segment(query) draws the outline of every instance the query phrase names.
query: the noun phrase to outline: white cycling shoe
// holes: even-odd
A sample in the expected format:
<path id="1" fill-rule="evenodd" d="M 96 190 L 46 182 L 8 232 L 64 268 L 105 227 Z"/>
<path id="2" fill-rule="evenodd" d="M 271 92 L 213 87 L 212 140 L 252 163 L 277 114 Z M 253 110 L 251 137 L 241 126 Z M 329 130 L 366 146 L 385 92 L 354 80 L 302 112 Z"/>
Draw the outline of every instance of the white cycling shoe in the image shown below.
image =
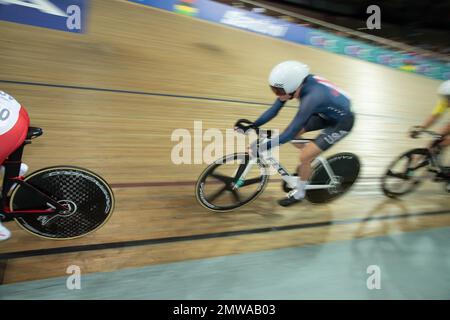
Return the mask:
<path id="1" fill-rule="evenodd" d="M 25 163 L 21 163 L 20 172 L 19 171 L 19 176 L 25 176 L 25 175 L 28 171 L 29 167 Z M 3 176 L 4 174 L 5 169 L 4 166 L 1 166 L 0 169 L 0 175 Z M 17 184 L 15 183 L 11 186 L 10 190 L 13 190 L 14 188 Z M 0 192 L 2 187 L 0 184 Z"/>
<path id="2" fill-rule="evenodd" d="M 1 224 L 1 223 L 0 221 L 0 241 L 3 241 L 9 239 L 11 236 L 11 232 L 5 227 Z"/>
<path id="3" fill-rule="evenodd" d="M 29 168 L 25 163 L 21 163 L 20 172 L 19 171 L 19 176 L 24 176 L 27 172 Z M 0 175 L 4 175 L 5 169 L 5 167 L 4 166 L 0 166 Z"/>
<path id="4" fill-rule="evenodd" d="M 0 241 L 3 241 L 8 239 L 11 237 L 11 233 L 0 221 Z M 28 166 L 26 164 L 22 163 L 19 174 L 20 176 L 24 176 L 28 170 Z M 4 168 L 2 165 L 0 169 L 0 174 L 3 175 L 4 173 Z M 16 184 L 15 184 L 11 187 L 11 191 L 15 186 Z M 0 185 L 0 189 L 1 191 L 1 187 Z"/>

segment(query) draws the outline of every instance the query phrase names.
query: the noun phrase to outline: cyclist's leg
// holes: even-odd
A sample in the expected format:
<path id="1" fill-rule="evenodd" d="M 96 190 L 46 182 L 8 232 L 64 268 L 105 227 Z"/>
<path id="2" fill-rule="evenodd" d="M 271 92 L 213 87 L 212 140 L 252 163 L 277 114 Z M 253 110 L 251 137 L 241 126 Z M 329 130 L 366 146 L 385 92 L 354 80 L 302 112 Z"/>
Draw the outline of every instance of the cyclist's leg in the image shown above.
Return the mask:
<path id="1" fill-rule="evenodd" d="M 317 138 L 305 148 L 302 154 L 300 159 L 304 165 L 302 165 L 301 179 L 309 179 L 312 171 L 311 164 L 314 159 L 322 152 L 327 150 L 345 137 L 352 130 L 354 123 L 354 116 L 343 119 L 332 127 L 325 128 Z"/>
<path id="2" fill-rule="evenodd" d="M 450 135 L 447 135 L 443 140 L 440 145 L 443 148 L 448 147 L 450 144 Z"/>
<path id="3" fill-rule="evenodd" d="M 317 115 L 312 115 L 309 119 L 305 125 L 300 131 L 297 135 L 296 138 L 301 138 L 301 137 L 304 133 L 314 131 L 321 130 L 329 126 L 331 124 L 321 117 Z M 294 144 L 294 146 L 302 150 L 305 146 L 305 144 Z"/>
<path id="4" fill-rule="evenodd" d="M 297 136 L 297 138 L 301 138 L 301 135 L 307 132 L 321 130 L 331 125 L 331 123 L 326 120 L 318 115 L 312 115 Z M 305 148 L 307 144 L 294 144 L 298 149 L 302 150 Z M 299 164 L 297 167 L 297 172 L 298 176 L 301 176 L 301 168 L 302 164 L 301 160 Z M 310 152 L 309 150 L 308 153 Z"/>
<path id="5" fill-rule="evenodd" d="M 321 133 L 314 141 L 318 148 L 323 151 L 327 150 L 339 141 L 343 139 L 352 129 L 354 124 L 354 116 L 350 116 L 343 119 L 334 125 L 324 129 Z"/>
<path id="6" fill-rule="evenodd" d="M 288 206 L 297 202 L 301 201 L 305 196 L 305 188 L 308 183 L 308 179 L 311 173 L 311 162 L 321 151 L 313 143 L 304 144 L 294 145 L 301 150 L 300 153 L 300 163 L 297 168 L 297 173 L 299 177 L 296 187 L 287 197 L 279 201 L 279 204 L 283 206 Z M 314 131 L 318 130 L 323 129 L 331 125 L 328 121 L 321 117 L 317 115 L 312 115 L 308 120 L 304 127 L 300 131 L 296 138 L 298 138 L 306 132 Z"/>
<path id="7" fill-rule="evenodd" d="M 438 141 L 432 141 L 428 146 L 428 150 L 429 150 L 431 154 L 438 154 L 442 153 L 443 150 L 450 145 L 450 123 L 449 123 L 444 126 L 444 127 L 437 131 L 442 137 L 442 139 Z M 411 160 L 411 164 L 406 164 L 405 168 L 405 172 L 409 167 L 413 167 L 418 164 L 420 160 L 425 159 L 425 156 L 416 155 L 414 156 L 413 156 Z M 444 169 L 444 176 L 447 175 L 447 171 L 448 170 Z"/>
<path id="8" fill-rule="evenodd" d="M 300 153 L 300 164 L 298 167 L 298 174 L 299 178 L 296 185 L 295 189 L 289 193 L 287 198 L 281 199 L 278 203 L 283 206 L 289 206 L 295 203 L 299 202 L 303 200 L 305 196 L 305 189 L 312 171 L 311 166 L 311 162 L 322 152 L 315 143 L 308 143 L 303 148 Z"/>
<path id="9" fill-rule="evenodd" d="M 440 144 L 441 147 L 444 148 L 450 145 L 450 123 L 447 124 L 447 125 L 442 128 L 439 132 L 443 137 L 443 139 L 441 143 Z"/>
<path id="10" fill-rule="evenodd" d="M 449 145 L 450 145 L 450 123 L 449 123 L 444 126 L 444 127 L 437 131 L 437 133 L 441 135 L 443 137 L 441 141 L 436 145 L 436 141 L 432 141 L 429 145 L 428 148 L 430 151 L 431 152 L 436 152 L 438 148 L 443 149 Z M 437 149 L 435 148 L 438 147 Z"/>
<path id="11" fill-rule="evenodd" d="M 440 143 L 439 144 L 441 154 L 444 149 L 450 145 L 450 123 L 447 124 L 447 125 L 442 128 L 439 132 L 443 137 Z M 440 175 L 445 178 L 449 178 L 450 176 L 450 169 L 448 161 L 443 161 L 445 162 L 440 164 L 444 166 Z M 449 183 L 448 188 L 450 185 Z"/>
<path id="12" fill-rule="evenodd" d="M 293 145 L 297 148 L 301 150 L 304 148 L 305 144 L 297 144 L 293 143 Z M 299 139 L 301 138 L 301 134 L 302 135 L 307 131 L 303 128 L 297 135 L 296 138 Z"/>
<path id="13" fill-rule="evenodd" d="M 325 128 L 322 132 L 312 143 L 308 143 L 302 151 L 300 157 L 301 165 L 299 169 L 299 179 L 297 185 L 296 191 L 293 195 L 294 198 L 298 200 L 305 197 L 305 191 L 312 173 L 312 162 L 324 151 L 329 149 L 336 143 L 345 137 L 352 129 L 354 122 L 354 117 L 352 116 L 341 120 L 341 121 L 333 126 Z"/>
<path id="14" fill-rule="evenodd" d="M 7 132 L 0 136 L 0 145 L 2 146 L 0 149 L 0 163 L 2 163 L 17 149 L 22 145 L 26 138 L 30 122 L 30 120 L 27 111 L 22 107 L 19 114 L 19 118 L 13 128 L 12 128 Z M 20 175 L 24 175 L 28 168 L 24 163 L 24 166 L 21 166 Z"/>
<path id="15" fill-rule="evenodd" d="M 301 165 L 298 172 L 300 179 L 303 183 L 301 185 L 303 188 L 307 183 L 312 171 L 312 166 L 311 168 L 312 161 L 324 151 L 314 142 L 310 143 L 308 143 L 302 151 L 300 155 L 300 161 Z"/>

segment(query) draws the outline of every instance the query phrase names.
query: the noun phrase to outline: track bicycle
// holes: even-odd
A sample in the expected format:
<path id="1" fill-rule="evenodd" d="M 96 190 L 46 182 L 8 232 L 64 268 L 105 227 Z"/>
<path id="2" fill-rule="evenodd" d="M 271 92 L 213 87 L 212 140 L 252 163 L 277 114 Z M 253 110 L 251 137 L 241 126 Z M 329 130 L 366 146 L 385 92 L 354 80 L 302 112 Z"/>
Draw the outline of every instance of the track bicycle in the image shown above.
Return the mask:
<path id="1" fill-rule="evenodd" d="M 283 180 L 283 190 L 287 192 L 296 187 L 298 178 L 295 174 L 291 174 L 269 153 L 259 152 L 259 145 L 270 139 L 273 133 L 271 130 L 263 130 L 255 126 L 250 120 L 240 119 L 234 126 L 246 133 L 250 130 L 254 130 L 257 135 L 256 141 L 257 149 L 256 157 L 252 158 L 248 153 L 236 153 L 227 155 L 210 164 L 199 176 L 195 190 L 196 198 L 201 205 L 212 211 L 221 212 L 234 210 L 252 202 L 263 192 L 269 181 L 269 168 L 273 167 Z M 336 154 L 327 158 L 317 157 L 313 163 L 313 169 L 309 185 L 306 186 L 306 199 L 313 203 L 324 203 L 337 198 L 347 192 L 357 179 L 360 171 L 360 162 L 357 156 L 352 153 L 345 152 Z M 290 143 L 299 144 L 309 143 L 313 139 L 295 139 Z"/>
<path id="2" fill-rule="evenodd" d="M 450 193 L 450 167 L 443 166 L 441 160 L 441 153 L 442 149 L 439 145 L 443 138 L 441 135 L 429 130 L 419 130 L 417 136 L 421 134 L 427 134 L 434 140 L 429 148 L 416 148 L 408 151 L 402 154 L 393 161 L 388 167 L 381 180 L 381 185 L 383 193 L 388 197 L 395 198 L 405 195 L 414 191 L 423 181 L 428 180 L 436 182 L 443 183 L 446 191 Z"/>
<path id="3" fill-rule="evenodd" d="M 93 232 L 103 226 L 111 216 L 114 208 L 114 195 L 108 183 L 94 172 L 82 168 L 71 166 L 58 166 L 43 168 L 24 177 L 19 177 L 22 156 L 25 145 L 30 144 L 32 139 L 42 136 L 43 132 L 42 128 L 29 127 L 26 139 L 23 144 L 6 159 L 2 165 L 5 167 L 1 194 L 2 208 L 0 215 L 2 221 L 14 220 L 25 230 L 39 237 L 58 240 L 78 238 Z"/>

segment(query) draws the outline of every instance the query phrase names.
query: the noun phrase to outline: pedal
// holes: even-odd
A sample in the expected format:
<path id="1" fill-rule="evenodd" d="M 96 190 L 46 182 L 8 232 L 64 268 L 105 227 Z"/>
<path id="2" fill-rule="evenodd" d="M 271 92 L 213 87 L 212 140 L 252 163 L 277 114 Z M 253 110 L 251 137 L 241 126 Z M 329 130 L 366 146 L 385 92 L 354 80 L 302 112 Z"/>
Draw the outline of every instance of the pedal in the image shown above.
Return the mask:
<path id="1" fill-rule="evenodd" d="M 439 182 L 446 181 L 450 179 L 450 167 L 443 167 L 441 171 L 436 173 L 435 179 L 434 180 L 435 182 Z"/>

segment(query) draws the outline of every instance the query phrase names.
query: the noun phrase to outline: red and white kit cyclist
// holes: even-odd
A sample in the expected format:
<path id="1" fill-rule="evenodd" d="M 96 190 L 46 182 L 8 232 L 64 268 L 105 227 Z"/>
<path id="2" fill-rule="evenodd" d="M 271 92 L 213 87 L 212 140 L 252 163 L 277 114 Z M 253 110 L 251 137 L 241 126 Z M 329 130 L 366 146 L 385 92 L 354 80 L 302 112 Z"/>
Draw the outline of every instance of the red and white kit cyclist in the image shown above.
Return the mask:
<path id="1" fill-rule="evenodd" d="M 27 134 L 30 121 L 26 109 L 17 102 L 13 97 L 2 91 L 0 91 L 0 164 L 2 164 L 15 150 L 21 146 L 25 139 Z M 8 239 L 11 235 L 10 231 L 0 223 L 0 241 Z M 20 175 L 24 175 L 27 170 L 27 166 L 23 163 L 20 171 Z M 0 208 L 0 213 L 1 215 L 2 208 Z M 2 165 L 2 172 L 4 169 Z"/>

